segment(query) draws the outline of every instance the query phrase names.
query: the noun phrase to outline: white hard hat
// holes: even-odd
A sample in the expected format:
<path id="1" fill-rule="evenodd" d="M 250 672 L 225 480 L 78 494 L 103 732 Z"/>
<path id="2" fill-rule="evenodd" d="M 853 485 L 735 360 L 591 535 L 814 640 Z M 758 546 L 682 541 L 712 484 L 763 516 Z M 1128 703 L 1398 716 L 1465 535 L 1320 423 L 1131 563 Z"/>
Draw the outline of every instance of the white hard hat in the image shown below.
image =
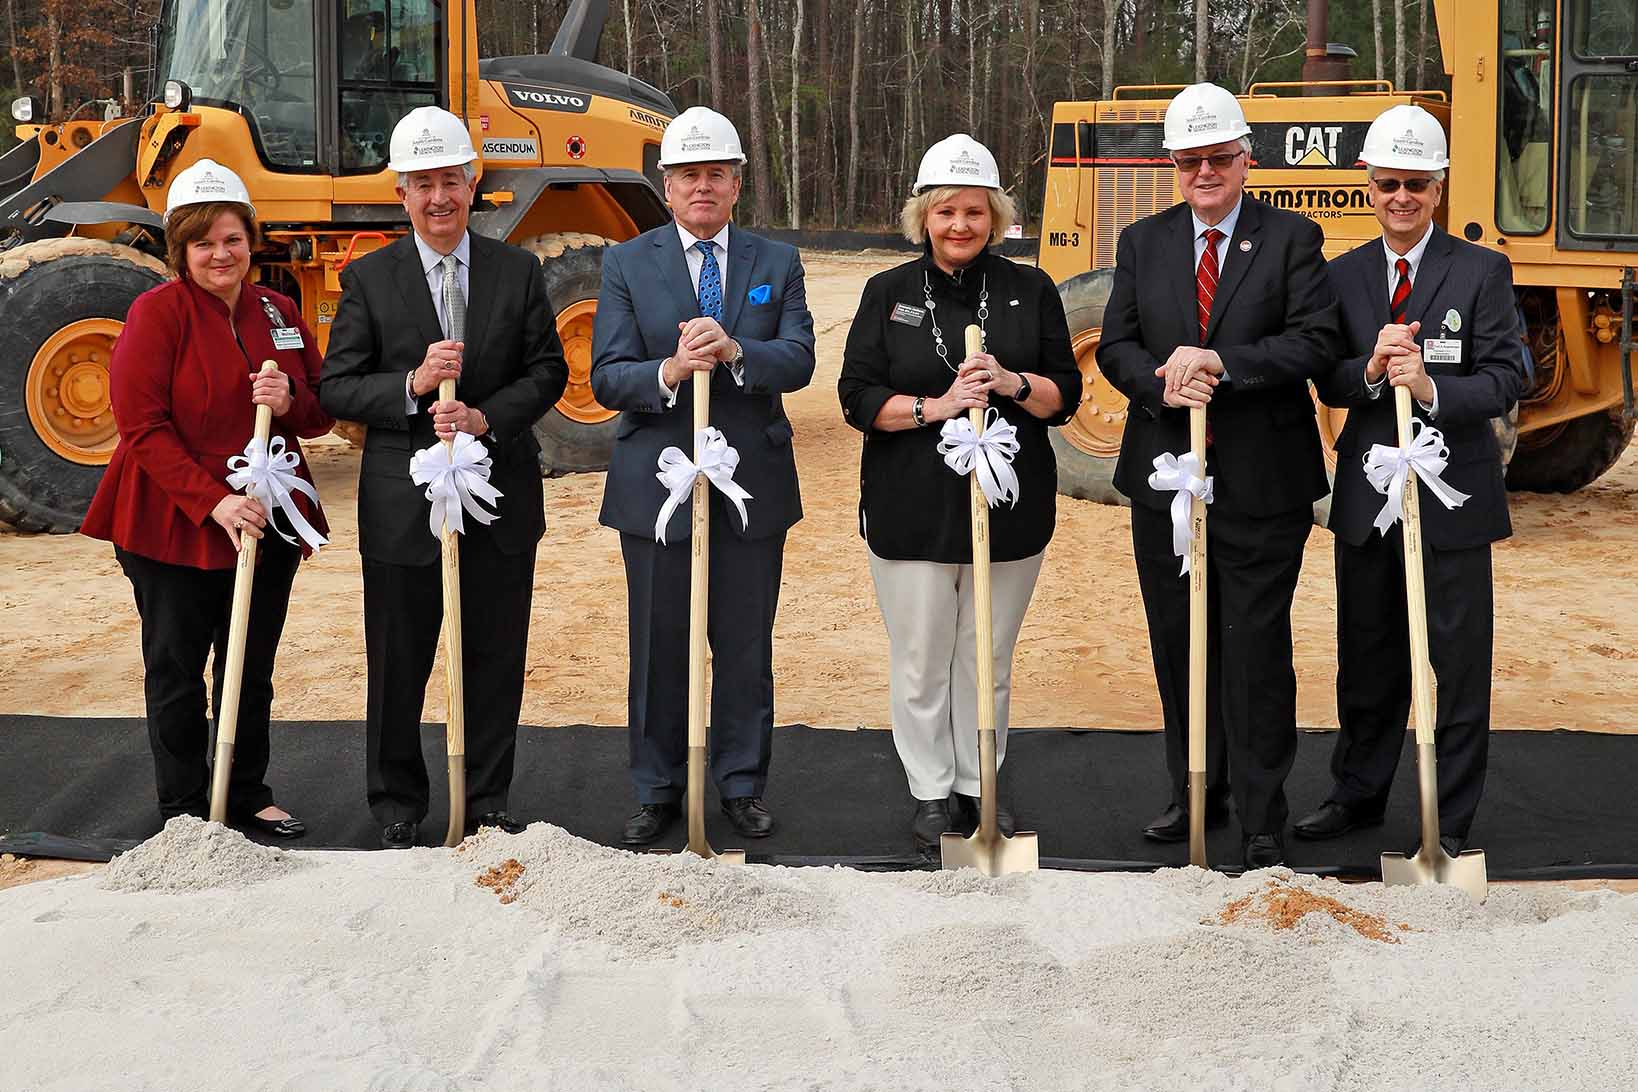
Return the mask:
<path id="1" fill-rule="evenodd" d="M 423 106 L 413 110 L 397 123 L 391 135 L 389 169 L 401 173 L 455 166 L 477 160 L 469 130 L 459 118 L 450 112 L 434 106 Z"/>
<path id="2" fill-rule="evenodd" d="M 994 157 L 986 147 L 965 133 L 957 133 L 935 143 L 923 154 L 912 190 L 912 195 L 918 195 L 930 188 L 945 186 L 979 187 L 997 190 L 1001 188 L 998 166 Z"/>
<path id="3" fill-rule="evenodd" d="M 1198 83 L 1185 88 L 1169 103 L 1164 117 L 1162 146 L 1169 151 L 1206 147 L 1248 136 L 1251 132 L 1240 104 L 1232 93 L 1212 83 Z"/>
<path id="4" fill-rule="evenodd" d="M 255 212 L 246 187 L 239 175 L 232 170 L 208 158 L 198 160 L 176 174 L 169 187 L 164 218 L 167 222 L 175 211 L 185 206 L 218 202 L 234 202 L 246 206 L 253 217 Z"/>
<path id="5" fill-rule="evenodd" d="M 736 128 L 729 119 L 714 110 L 701 106 L 687 108 L 669 123 L 662 137 L 659 165 L 666 168 L 692 163 L 711 162 L 727 162 L 744 163 L 746 159 Z"/>
<path id="6" fill-rule="evenodd" d="M 1374 119 L 1366 135 L 1360 157 L 1368 165 L 1381 168 L 1440 170 L 1449 166 L 1447 139 L 1443 128 L 1432 114 L 1420 107 L 1412 105 L 1395 105 Z"/>

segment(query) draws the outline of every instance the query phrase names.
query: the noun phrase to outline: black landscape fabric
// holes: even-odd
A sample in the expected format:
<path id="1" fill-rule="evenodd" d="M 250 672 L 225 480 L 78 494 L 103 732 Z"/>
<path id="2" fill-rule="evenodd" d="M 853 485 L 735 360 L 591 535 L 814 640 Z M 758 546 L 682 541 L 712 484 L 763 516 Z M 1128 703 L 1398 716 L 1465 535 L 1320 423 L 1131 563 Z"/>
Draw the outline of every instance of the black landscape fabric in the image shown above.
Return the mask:
<path id="1" fill-rule="evenodd" d="M 1638 772 L 1638 736 L 1561 732 L 1498 732 L 1492 736 L 1487 792 L 1469 844 L 1485 851 L 1490 878 L 1638 877 L 1638 810 L 1631 787 Z M 4 716 L 0 718 L 0 852 L 103 860 L 159 830 L 151 761 L 143 720 Z M 1156 733 L 1040 729 L 1013 731 L 1001 782 L 1024 827 L 1038 831 L 1043 865 L 1084 869 L 1142 869 L 1186 864 L 1186 846 L 1148 843 L 1139 831 L 1167 802 L 1160 736 Z M 746 848 L 754 860 L 791 864 L 846 864 L 874 869 L 926 866 L 912 852 L 907 828 L 913 805 L 888 732 L 778 727 L 766 800 L 779 822 L 774 836 L 757 842 L 738 838 L 718 811 L 714 792 L 707 806 L 708 838 L 717 848 Z M 626 773 L 627 735 L 621 728 L 573 726 L 521 729 L 510 811 L 521 821 L 547 820 L 590 840 L 612 845 L 634 804 Z M 275 723 L 269 780 L 281 805 L 305 819 L 310 834 L 291 848 L 376 848 L 379 833 L 364 802 L 364 729 L 361 723 Z M 1324 843 L 1287 842 L 1289 864 L 1300 871 L 1373 878 L 1382 849 L 1412 849 L 1417 840 L 1414 753 L 1408 740 L 1385 825 Z M 1329 784 L 1330 733 L 1303 732 L 1288 788 L 1294 817 L 1322 801 Z M 422 738 L 435 798 L 419 842 L 441 845 L 447 819 L 442 726 L 426 726 Z M 1232 823 L 1209 836 L 1209 858 L 1221 868 L 1239 866 L 1239 829 Z M 684 834 L 679 823 L 656 848 L 681 848 Z"/>

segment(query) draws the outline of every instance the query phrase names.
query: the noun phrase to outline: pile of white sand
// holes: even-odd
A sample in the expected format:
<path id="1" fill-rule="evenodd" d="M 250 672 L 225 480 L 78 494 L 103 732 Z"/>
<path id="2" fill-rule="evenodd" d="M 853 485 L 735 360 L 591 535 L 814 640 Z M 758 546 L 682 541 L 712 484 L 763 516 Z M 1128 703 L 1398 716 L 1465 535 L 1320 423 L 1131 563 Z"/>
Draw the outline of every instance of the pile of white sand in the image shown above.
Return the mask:
<path id="1" fill-rule="evenodd" d="M 0 891 L 0 950 L 5 951 L 0 1089 L 267 1089 L 281 1092 L 600 1089 L 1221 1090 L 1623 1089 L 1637 1087 L 1638 897 L 1497 885 L 1483 907 L 1450 890 L 1343 886 L 1274 870 L 1236 880 L 1192 868 L 1142 876 L 1042 873 L 987 881 L 974 873 L 867 874 L 838 869 L 781 869 L 609 851 L 540 823 L 515 838 L 487 830 L 455 851 L 281 854 L 208 824 L 176 822 L 106 872 Z"/>

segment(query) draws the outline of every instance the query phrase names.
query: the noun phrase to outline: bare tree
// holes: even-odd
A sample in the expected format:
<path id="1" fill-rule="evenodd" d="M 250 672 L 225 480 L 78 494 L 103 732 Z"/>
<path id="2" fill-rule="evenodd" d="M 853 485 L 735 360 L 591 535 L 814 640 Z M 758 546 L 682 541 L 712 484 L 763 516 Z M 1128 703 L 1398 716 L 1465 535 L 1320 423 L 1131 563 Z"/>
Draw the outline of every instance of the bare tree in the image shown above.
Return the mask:
<path id="1" fill-rule="evenodd" d="M 1374 78 L 1378 80 L 1384 79 L 1385 67 L 1383 36 L 1383 24 L 1381 6 L 1382 0 L 1372 0 L 1372 9 L 1375 63 L 1374 68 Z"/>
<path id="2" fill-rule="evenodd" d="M 850 225 L 856 222 L 856 203 L 860 148 L 859 91 L 862 67 L 862 56 L 865 31 L 868 21 L 868 8 L 859 13 L 854 30 L 849 96 L 849 136 L 843 222 Z"/>
<path id="3" fill-rule="evenodd" d="M 797 231 L 801 226 L 800 171 L 800 49 L 803 25 L 803 0 L 795 0 L 795 9 L 791 37 L 791 82 L 789 168 L 787 174 L 788 211 L 790 228 Z"/>
<path id="4" fill-rule="evenodd" d="M 705 0 L 704 11 L 707 32 L 709 73 L 712 106 L 719 108 L 725 101 L 723 86 L 723 64 L 720 28 L 720 18 L 717 8 L 717 0 Z"/>
<path id="5" fill-rule="evenodd" d="M 746 150 L 750 163 L 755 201 L 756 222 L 760 225 L 770 224 L 772 219 L 765 153 L 765 142 L 760 93 L 763 26 L 758 0 L 747 0 L 747 82 L 751 124 L 751 146 Z"/>
<path id="6" fill-rule="evenodd" d="M 1108 100 L 1112 95 L 1114 86 L 1117 19 L 1120 7 L 1120 0 L 1104 0 L 1103 40 L 1101 50 L 1101 97 Z"/>
<path id="7" fill-rule="evenodd" d="M 1406 86 L 1406 62 L 1404 12 L 1403 0 L 1389 0 L 1393 4 L 1394 50 L 1394 87 L 1403 90 Z"/>
<path id="8" fill-rule="evenodd" d="M 1417 88 L 1423 88 L 1427 86 L 1427 77 L 1426 68 L 1428 56 L 1429 16 L 1429 5 L 1428 0 L 1419 0 L 1419 37 L 1417 59 Z"/>
<path id="9" fill-rule="evenodd" d="M 1207 78 L 1207 60 L 1209 23 L 1207 7 L 1207 0 L 1194 0 L 1195 30 L 1195 82 L 1205 82 Z"/>

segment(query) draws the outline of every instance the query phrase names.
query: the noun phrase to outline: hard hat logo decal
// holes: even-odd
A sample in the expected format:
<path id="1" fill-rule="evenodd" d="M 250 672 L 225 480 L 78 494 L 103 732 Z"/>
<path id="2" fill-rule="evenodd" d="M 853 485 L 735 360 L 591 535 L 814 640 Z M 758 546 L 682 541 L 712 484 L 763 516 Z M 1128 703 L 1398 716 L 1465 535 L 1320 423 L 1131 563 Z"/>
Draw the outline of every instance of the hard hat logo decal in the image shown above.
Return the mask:
<path id="1" fill-rule="evenodd" d="M 1391 149 L 1394 154 L 1420 158 L 1424 155 L 1425 147 L 1424 142 L 1418 138 L 1414 130 L 1408 129 L 1391 141 Z"/>
<path id="2" fill-rule="evenodd" d="M 682 150 L 686 152 L 699 151 L 708 151 L 711 147 L 711 138 L 696 125 L 691 127 L 689 132 L 682 137 L 681 144 Z"/>
<path id="3" fill-rule="evenodd" d="M 207 169 L 196 180 L 194 187 L 196 193 L 206 193 L 225 194 L 227 191 L 226 182 Z"/>
<path id="4" fill-rule="evenodd" d="M 443 154 L 446 150 L 445 141 L 440 137 L 436 136 L 428 129 L 424 129 L 412 142 L 412 154 L 417 156 Z"/>
<path id="5" fill-rule="evenodd" d="M 962 150 L 949 162 L 949 169 L 952 174 L 976 176 L 981 176 L 982 169 L 977 159 L 968 151 Z"/>
<path id="6" fill-rule="evenodd" d="M 1213 130 L 1219 127 L 1216 116 L 1203 105 L 1199 105 L 1186 120 L 1187 131 L 1191 133 Z"/>

